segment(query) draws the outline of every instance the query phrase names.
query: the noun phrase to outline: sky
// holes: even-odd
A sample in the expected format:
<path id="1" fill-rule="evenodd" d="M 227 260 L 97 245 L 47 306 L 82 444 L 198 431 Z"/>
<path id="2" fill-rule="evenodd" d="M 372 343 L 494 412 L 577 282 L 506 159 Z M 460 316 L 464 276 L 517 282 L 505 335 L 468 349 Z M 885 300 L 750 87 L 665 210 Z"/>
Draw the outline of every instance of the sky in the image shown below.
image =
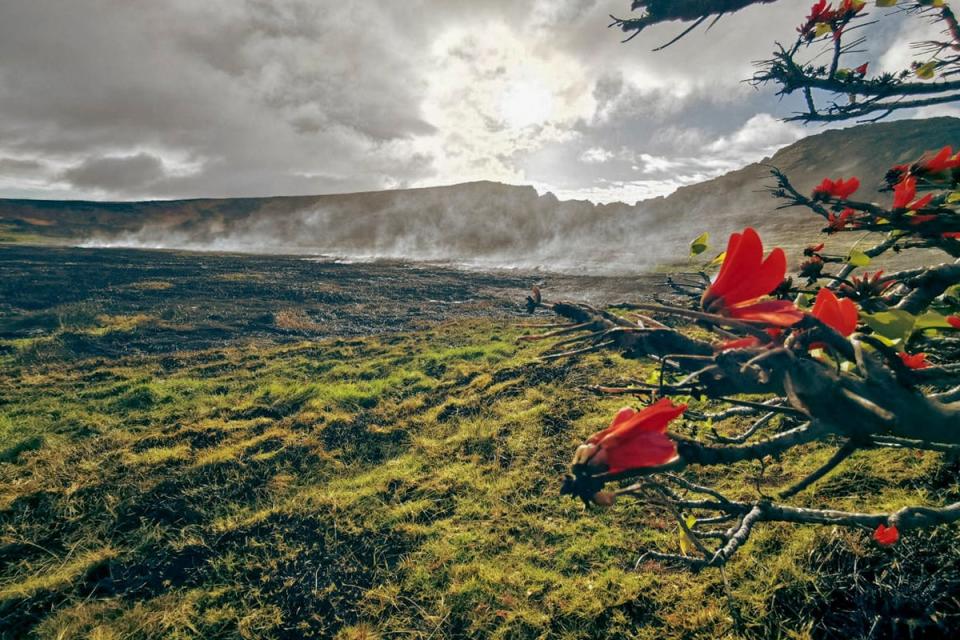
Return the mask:
<path id="1" fill-rule="evenodd" d="M 776 41 L 791 43 L 810 3 L 806 0 L 783 0 L 723 17 L 711 31 L 698 30 L 662 52 L 650 51 L 685 28 L 679 23 L 656 26 L 625 45 L 622 32 L 608 28 L 609 14 L 630 15 L 627 0 L 5 0 L 0 3 L 0 197 L 115 200 L 322 194 L 439 185 L 482 179 L 529 185 L 565 198 L 631 202 L 661 195 L 761 159 L 823 126 L 783 122 L 798 104 L 742 81 L 753 74 L 752 61 L 767 58 Z M 855 63 L 870 61 L 874 70 L 901 68 L 919 31 L 915 21 L 884 19 L 871 29 L 884 48 L 866 51 Z"/>

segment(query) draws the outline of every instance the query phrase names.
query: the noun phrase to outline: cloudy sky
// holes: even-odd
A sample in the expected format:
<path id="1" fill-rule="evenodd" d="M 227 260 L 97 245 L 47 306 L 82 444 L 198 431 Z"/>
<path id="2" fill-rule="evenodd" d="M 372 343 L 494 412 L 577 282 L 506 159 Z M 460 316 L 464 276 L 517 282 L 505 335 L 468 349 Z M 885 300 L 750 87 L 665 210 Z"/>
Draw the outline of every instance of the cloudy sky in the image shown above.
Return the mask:
<path id="1" fill-rule="evenodd" d="M 484 179 L 536 186 L 564 197 L 630 201 L 655 196 L 760 159 L 784 145 L 820 129 L 780 121 L 798 105 L 741 82 L 752 74 L 751 61 L 767 57 L 775 40 L 791 43 L 810 2 L 785 0 L 725 17 L 708 33 L 697 31 L 661 53 L 649 51 L 681 30 L 679 23 L 660 26 L 623 45 L 621 32 L 607 29 L 608 14 L 628 15 L 628 0 L 4 0 L 0 4 L 0 197 L 122 199 L 311 194 L 436 185 Z M 889 48 L 863 53 L 876 70 L 900 66 L 916 33 L 909 22 L 889 19 L 872 28 Z"/>

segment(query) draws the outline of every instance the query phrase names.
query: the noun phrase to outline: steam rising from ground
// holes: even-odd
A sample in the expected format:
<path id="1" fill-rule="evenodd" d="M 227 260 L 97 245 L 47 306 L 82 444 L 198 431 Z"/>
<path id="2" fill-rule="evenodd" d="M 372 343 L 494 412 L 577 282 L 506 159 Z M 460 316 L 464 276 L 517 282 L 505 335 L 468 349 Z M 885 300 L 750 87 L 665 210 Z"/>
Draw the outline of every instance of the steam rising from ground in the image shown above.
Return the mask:
<path id="1" fill-rule="evenodd" d="M 783 148 L 762 164 L 753 164 L 700 183 L 680 187 L 668 197 L 644 200 L 634 205 L 561 200 L 549 193 L 540 196 L 534 188 L 480 181 L 444 187 L 323 196 L 122 203 L 0 201 L 0 218 L 18 219 L 35 233 L 57 230 L 61 237 L 86 238 L 85 245 L 316 255 L 361 260 L 384 258 L 408 261 L 435 261 L 482 268 L 517 268 L 581 274 L 612 275 L 641 273 L 663 265 L 674 266 L 688 254 L 688 242 L 706 230 L 712 237 L 711 250 L 699 257 L 702 264 L 720 251 L 729 233 L 754 225 L 768 246 L 783 246 L 795 260 L 801 257 L 803 245 L 821 232 L 823 220 L 798 207 L 782 209 L 783 202 L 771 198 L 771 165 L 783 171 L 800 193 L 807 193 L 826 176 L 859 176 L 863 184 L 856 197 L 888 204 L 891 195 L 878 191 L 889 167 L 913 160 L 960 135 L 960 119 L 945 117 L 865 125 L 820 133 Z M 864 240 L 840 234 L 826 240 L 838 255 L 845 255 L 851 243 Z"/>
<path id="2" fill-rule="evenodd" d="M 614 274 L 643 272 L 676 256 L 677 248 L 689 241 L 689 233 L 672 225 L 655 225 L 642 208 L 622 204 L 598 205 L 583 201 L 562 202 L 549 193 L 539 197 L 533 188 L 481 182 L 449 187 L 324 197 L 195 202 L 171 203 L 147 212 L 142 226 L 115 234 L 99 234 L 84 241 L 83 246 L 156 248 L 234 252 L 320 255 L 354 260 L 391 259 L 439 262 L 477 268 L 520 268 L 572 273 Z"/>

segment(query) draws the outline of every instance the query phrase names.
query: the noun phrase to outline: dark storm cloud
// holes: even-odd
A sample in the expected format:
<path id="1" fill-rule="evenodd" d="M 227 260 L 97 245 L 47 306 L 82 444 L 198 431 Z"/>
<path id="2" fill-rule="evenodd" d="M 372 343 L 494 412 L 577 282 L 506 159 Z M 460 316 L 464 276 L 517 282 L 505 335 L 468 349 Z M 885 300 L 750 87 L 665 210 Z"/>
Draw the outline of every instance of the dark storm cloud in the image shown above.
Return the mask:
<path id="1" fill-rule="evenodd" d="M 200 168 L 195 176 L 157 172 L 137 184 L 152 186 L 145 194 L 176 195 L 273 193 L 281 189 L 308 192 L 340 187 L 379 187 L 387 180 L 404 181 L 424 177 L 424 155 L 389 147 L 393 142 L 432 131 L 418 114 L 421 78 L 406 52 L 411 48 L 387 22 L 376 24 L 377 16 L 368 18 L 369 32 L 355 25 L 354 7 L 311 2 L 261 3 L 135 2 L 15 0 L 0 5 L 0 151 L 15 156 L 54 158 L 67 164 L 86 163 L 89 156 L 131 156 L 146 147 L 156 160 Z M 62 175 L 78 187 L 97 187 L 107 195 L 123 185 L 100 174 L 91 181 L 86 166 Z M 123 174 L 144 179 L 142 158 L 137 172 Z M 360 165 L 369 165 L 369 174 L 358 176 Z"/>
<path id="2" fill-rule="evenodd" d="M 111 156 L 90 158 L 62 172 L 60 178 L 81 189 L 88 188 L 119 192 L 144 190 L 167 176 L 162 161 L 158 158 L 147 153 L 140 153 L 132 156 Z"/>
<path id="3" fill-rule="evenodd" d="M 629 45 L 620 44 L 621 34 L 607 29 L 608 13 L 627 14 L 628 0 L 412 0 L 408 1 L 224 0 L 3 0 L 0 9 L 0 195 L 113 198 L 296 194 L 388 188 L 485 178 L 533 183 L 543 188 L 609 199 L 631 181 L 659 193 L 723 166 L 749 161 L 764 153 L 764 141 L 743 133 L 743 127 L 765 127 L 775 140 L 789 142 L 795 134 L 756 115 L 787 113 L 791 103 L 779 104 L 769 90 L 755 91 L 739 82 L 751 73 L 750 61 L 767 55 L 774 39 L 790 40 L 800 8 L 791 0 L 746 10 L 723 20 L 708 34 L 695 32 L 663 53 L 650 53 L 652 45 L 672 38 L 680 25 L 657 26 Z M 890 39 L 900 33 L 885 23 Z"/>
<path id="4" fill-rule="evenodd" d="M 11 158 L 0 158 L 0 173 L 7 174 L 14 174 L 31 175 L 43 170 L 45 166 L 41 162 L 34 160 L 27 160 Z"/>

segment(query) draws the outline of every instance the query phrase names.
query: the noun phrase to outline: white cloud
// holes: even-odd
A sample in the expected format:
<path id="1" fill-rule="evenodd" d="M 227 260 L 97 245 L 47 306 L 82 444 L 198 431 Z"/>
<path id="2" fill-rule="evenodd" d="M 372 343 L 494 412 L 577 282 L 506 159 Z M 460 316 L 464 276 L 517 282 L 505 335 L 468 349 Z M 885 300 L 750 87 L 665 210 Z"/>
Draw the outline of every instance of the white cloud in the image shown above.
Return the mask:
<path id="1" fill-rule="evenodd" d="M 585 150 L 580 156 L 580 161 L 589 164 L 601 164 L 607 162 L 616 156 L 613 152 L 601 147 L 592 147 Z"/>
<path id="2" fill-rule="evenodd" d="M 660 156 L 655 156 L 645 153 L 643 153 L 636 157 L 642 162 L 642 171 L 645 173 L 650 173 L 670 171 L 684 165 L 684 161 L 673 160 Z"/>
<path id="3" fill-rule="evenodd" d="M 599 176 L 593 183 L 575 189 L 551 186 L 541 183 L 537 188 L 554 192 L 557 196 L 591 200 L 596 202 L 633 201 L 668 195 L 680 187 L 710 179 L 773 155 L 777 150 L 803 137 L 805 131 L 797 125 L 783 122 L 769 114 L 761 113 L 752 116 L 741 126 L 728 135 L 721 136 L 706 144 L 699 144 L 699 153 L 692 155 L 659 155 L 643 152 L 636 153 L 625 147 L 615 153 L 600 147 L 590 148 L 579 157 L 582 162 L 587 156 L 595 163 L 610 163 L 615 160 L 628 164 L 631 171 L 638 172 L 650 177 L 639 180 L 631 179 L 617 180 Z M 692 139 L 700 140 L 700 135 L 693 135 Z"/>
<path id="4" fill-rule="evenodd" d="M 699 182 L 707 178 L 705 174 L 693 174 L 668 179 L 656 180 L 608 181 L 599 181 L 594 185 L 586 188 L 576 189 L 560 189 L 544 184 L 534 184 L 539 193 L 551 192 L 562 200 L 588 200 L 595 203 L 625 202 L 631 204 L 640 201 L 669 195 L 681 187 Z"/>
<path id="5" fill-rule="evenodd" d="M 882 18 L 890 23 L 887 28 L 897 28 L 895 36 L 887 40 L 888 44 L 885 50 L 879 58 L 876 68 L 871 70 L 874 73 L 896 73 L 909 68 L 912 61 L 917 60 L 926 61 L 926 58 L 918 58 L 918 53 L 911 44 L 918 42 L 942 40 L 943 36 L 942 31 L 942 23 L 913 16 L 902 17 L 887 16 Z"/>
<path id="6" fill-rule="evenodd" d="M 779 149 L 803 137 L 807 132 L 797 124 L 785 122 L 768 113 L 761 113 L 752 117 L 739 129 L 730 135 L 719 138 L 707 146 L 707 151 L 721 158 L 730 159 L 733 163 L 745 164 L 762 159 L 763 157 L 771 155 Z"/>

